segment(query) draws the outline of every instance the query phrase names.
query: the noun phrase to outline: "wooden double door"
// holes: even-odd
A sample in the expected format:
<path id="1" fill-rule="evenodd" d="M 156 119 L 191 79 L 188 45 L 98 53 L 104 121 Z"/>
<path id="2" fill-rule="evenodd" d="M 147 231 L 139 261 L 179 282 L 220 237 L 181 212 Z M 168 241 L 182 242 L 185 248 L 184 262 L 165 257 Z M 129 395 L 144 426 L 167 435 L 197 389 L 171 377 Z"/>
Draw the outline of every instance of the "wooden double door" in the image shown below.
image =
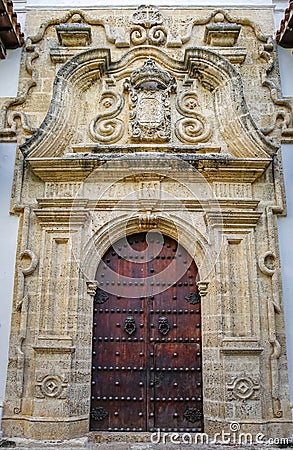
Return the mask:
<path id="1" fill-rule="evenodd" d="M 156 232 L 148 232 L 131 235 L 116 242 L 106 253 L 98 268 L 96 276 L 98 283 L 94 306 L 91 407 L 90 422 L 90 430 L 123 431 L 153 431 L 158 429 L 169 431 L 203 431 L 201 328 L 201 317 L 200 298 L 197 287 L 197 268 L 189 253 L 173 239 Z"/>

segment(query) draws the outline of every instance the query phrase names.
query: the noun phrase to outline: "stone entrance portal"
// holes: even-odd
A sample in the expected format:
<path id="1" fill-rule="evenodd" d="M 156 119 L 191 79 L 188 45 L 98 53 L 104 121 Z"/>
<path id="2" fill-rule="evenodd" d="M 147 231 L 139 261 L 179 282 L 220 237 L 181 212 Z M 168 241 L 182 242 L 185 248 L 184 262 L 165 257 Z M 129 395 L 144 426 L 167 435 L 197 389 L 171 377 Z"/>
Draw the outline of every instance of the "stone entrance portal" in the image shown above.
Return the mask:
<path id="1" fill-rule="evenodd" d="M 229 430 L 232 421 L 241 432 L 281 438 L 292 433 L 287 373 L 286 350 L 276 217 L 284 211 L 282 170 L 279 156 L 281 137 L 290 121 L 291 107 L 277 96 L 279 80 L 271 34 L 274 28 L 272 8 L 215 10 L 198 8 L 159 9 L 145 6 L 137 8 L 49 11 L 27 11 L 27 19 L 37 33 L 26 41 L 20 75 L 20 93 L 18 99 L 4 105 L 2 137 L 19 140 L 11 210 L 20 217 L 6 397 L 2 418 L 5 435 L 41 439 L 66 439 L 85 435 L 91 430 L 127 429 L 150 430 L 154 428 L 203 430 L 210 436 Z M 157 256 L 137 265 L 135 257 L 146 251 L 147 236 L 155 232 L 165 240 Z M 175 255 L 176 264 L 166 279 L 153 280 L 158 285 L 139 286 L 147 273 L 150 281 Z M 178 274 L 180 258 L 192 269 Z M 106 277 L 112 264 L 115 269 L 115 279 Z M 114 289 L 125 275 L 117 293 Z"/>

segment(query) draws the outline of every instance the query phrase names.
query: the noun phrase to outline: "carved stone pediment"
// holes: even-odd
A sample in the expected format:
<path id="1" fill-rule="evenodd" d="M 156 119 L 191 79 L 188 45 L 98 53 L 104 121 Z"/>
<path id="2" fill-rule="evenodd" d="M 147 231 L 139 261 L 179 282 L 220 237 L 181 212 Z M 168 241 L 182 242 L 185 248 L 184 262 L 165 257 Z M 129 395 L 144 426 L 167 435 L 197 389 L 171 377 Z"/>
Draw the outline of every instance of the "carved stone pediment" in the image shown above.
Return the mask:
<path id="1" fill-rule="evenodd" d="M 235 68 L 226 58 L 208 49 L 194 48 L 186 50 L 184 61 L 178 61 L 168 56 L 161 50 L 152 47 L 150 58 L 145 59 L 146 48 L 142 47 L 138 50 L 130 50 L 125 57 L 118 61 L 111 62 L 109 53 L 102 49 L 92 49 L 80 53 L 67 62 L 60 70 L 56 77 L 51 105 L 48 114 L 37 133 L 21 147 L 25 155 L 29 155 L 31 161 L 45 157 L 60 157 L 77 153 L 74 159 L 85 154 L 100 152 L 116 153 L 127 147 L 127 152 L 138 151 L 137 143 L 152 145 L 156 145 L 157 151 L 174 152 L 187 151 L 192 153 L 221 152 L 236 158 L 270 158 L 277 148 L 258 128 L 250 115 L 244 96 L 241 77 Z"/>
<path id="2" fill-rule="evenodd" d="M 177 79 L 179 93 L 181 88 L 177 77 L 195 77 L 195 73 L 199 81 L 203 78 L 202 67 L 191 76 L 185 72 L 186 53 L 192 49 L 213 49 L 238 69 L 246 87 L 246 98 L 251 114 L 261 133 L 273 141 L 278 143 L 281 136 L 286 142 L 292 140 L 292 105 L 289 99 L 282 99 L 278 88 L 277 75 L 274 65 L 275 51 L 272 38 L 266 29 L 266 22 L 256 17 L 253 10 L 240 13 L 236 10 L 196 8 L 195 15 L 188 9 L 181 10 L 180 14 L 175 13 L 177 8 L 159 8 L 149 5 L 144 5 L 133 8 L 111 11 L 99 8 L 88 11 L 75 9 L 58 14 L 51 19 L 45 12 L 41 15 L 35 14 L 36 34 L 28 37 L 24 51 L 24 62 L 21 69 L 22 75 L 27 81 L 15 100 L 9 99 L 3 103 L 0 127 L 0 138 L 9 141 L 17 141 L 21 144 L 38 130 L 50 103 L 52 82 L 47 82 L 42 86 L 42 79 L 49 80 L 55 72 L 56 64 L 69 62 L 65 70 L 77 59 L 81 63 L 79 52 L 92 46 L 92 50 L 100 48 L 111 50 L 113 59 L 108 79 L 114 79 L 115 91 L 122 93 L 120 82 L 140 67 L 147 57 L 155 59 L 156 63 Z M 120 142 L 122 130 L 121 124 L 125 123 L 125 117 L 119 118 L 117 113 L 111 110 L 98 110 L 97 105 L 91 100 L 89 107 L 97 115 L 102 114 L 100 121 L 105 117 L 109 120 L 98 135 L 102 143 L 126 142 Z M 73 94 L 78 94 L 83 104 L 74 106 L 82 116 L 84 106 L 89 101 L 73 88 Z M 193 135 L 201 124 L 188 124 L 188 133 Z M 251 82 L 255 77 L 253 67 L 259 67 L 260 76 L 256 84 Z M 103 71 L 97 74 L 96 79 L 104 85 Z M 201 106 L 206 111 L 209 106 L 200 100 Z M 74 75 L 71 79 L 74 88 L 77 80 Z M 218 69 L 220 73 L 223 62 L 219 61 Z M 161 50 L 159 57 L 155 54 L 155 50 Z M 130 128 L 126 122 L 125 134 Z M 75 138 L 75 142 L 79 144 L 82 140 Z M 92 100 L 96 97 L 96 93 L 92 92 Z M 211 122 L 211 128 L 215 130 L 215 124 Z M 225 104 L 230 104 L 224 99 L 220 99 Z M 173 63 L 169 64 L 169 57 L 173 59 Z M 131 64 L 135 54 L 136 62 Z M 47 59 L 47 49 L 51 60 Z M 267 107 L 267 98 L 271 106 Z M 253 84 L 254 90 L 248 89 Z M 213 139 L 219 140 L 216 134 Z M 125 70 L 120 71 L 123 64 Z M 28 104 L 23 108 L 19 105 Z M 33 105 L 31 112 L 29 105 Z M 85 77 L 90 84 L 89 78 Z"/>

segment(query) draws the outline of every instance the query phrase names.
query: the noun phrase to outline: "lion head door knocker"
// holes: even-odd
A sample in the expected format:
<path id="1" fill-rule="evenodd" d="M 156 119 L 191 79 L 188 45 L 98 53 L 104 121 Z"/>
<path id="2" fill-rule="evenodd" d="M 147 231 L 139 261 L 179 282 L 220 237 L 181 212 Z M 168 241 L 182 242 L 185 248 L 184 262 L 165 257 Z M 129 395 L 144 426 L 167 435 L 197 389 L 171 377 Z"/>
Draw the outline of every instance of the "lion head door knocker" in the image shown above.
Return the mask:
<path id="1" fill-rule="evenodd" d="M 158 322 L 158 328 L 161 333 L 161 334 L 166 335 L 169 333 L 170 330 L 170 326 L 167 317 L 159 317 Z"/>
<path id="2" fill-rule="evenodd" d="M 171 137 L 171 106 L 170 97 L 172 92 L 176 92 L 176 80 L 170 76 L 168 72 L 162 69 L 149 57 L 142 67 L 132 72 L 130 78 L 125 80 L 124 85 L 124 90 L 129 93 L 129 102 L 130 100 L 129 112 L 130 134 L 133 140 L 140 141 L 169 141 Z"/>
<path id="3" fill-rule="evenodd" d="M 130 316 L 127 316 L 124 322 L 124 330 L 130 335 L 134 333 L 136 329 L 136 325 L 134 317 Z"/>

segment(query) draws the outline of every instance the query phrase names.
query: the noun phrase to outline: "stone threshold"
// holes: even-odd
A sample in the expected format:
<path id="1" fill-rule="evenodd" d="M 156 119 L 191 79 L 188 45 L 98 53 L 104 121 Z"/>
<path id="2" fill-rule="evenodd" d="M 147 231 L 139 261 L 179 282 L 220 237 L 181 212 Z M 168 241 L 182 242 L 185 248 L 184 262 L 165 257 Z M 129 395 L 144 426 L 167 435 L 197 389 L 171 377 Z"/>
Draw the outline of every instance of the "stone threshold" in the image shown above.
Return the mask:
<path id="1" fill-rule="evenodd" d="M 240 444 L 236 445 L 230 444 L 225 444 L 220 442 L 214 443 L 185 443 L 181 442 L 173 443 L 168 439 L 164 442 L 161 438 L 160 442 L 152 441 L 150 436 L 154 433 L 148 432 L 91 432 L 85 437 L 67 440 L 35 440 L 20 438 L 4 438 L 0 439 L 0 448 L 13 448 L 16 450 L 40 450 L 49 449 L 76 450 L 82 450 L 86 449 L 91 450 L 162 450 L 184 449 L 187 448 L 201 450 L 207 450 L 211 449 L 218 450 L 229 450 L 233 449 L 242 450 L 276 450 L 282 448 L 293 448 L 293 443 L 274 445 L 269 445 L 264 443 L 260 444 Z"/>
<path id="2" fill-rule="evenodd" d="M 151 437 L 152 433 L 150 432 L 111 432 L 103 431 L 105 432 L 96 432 L 92 431 L 94 432 L 90 432 L 88 436 L 89 442 L 100 443 L 122 442 L 129 443 L 139 443 L 146 442 L 151 443 Z"/>

